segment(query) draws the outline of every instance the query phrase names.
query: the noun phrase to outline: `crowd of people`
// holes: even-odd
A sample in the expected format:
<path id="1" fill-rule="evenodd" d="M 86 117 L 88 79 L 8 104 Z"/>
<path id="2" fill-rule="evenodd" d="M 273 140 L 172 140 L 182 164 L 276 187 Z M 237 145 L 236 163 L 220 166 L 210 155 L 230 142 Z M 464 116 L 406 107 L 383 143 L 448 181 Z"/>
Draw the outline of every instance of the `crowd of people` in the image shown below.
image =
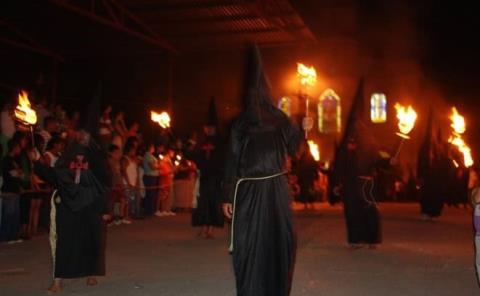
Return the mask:
<path id="1" fill-rule="evenodd" d="M 176 212 L 194 208 L 191 225 L 203 227 L 199 234 L 207 238 L 213 237 L 213 226 L 223 226 L 223 217 L 221 210 L 220 182 L 222 171 L 219 164 L 222 158 L 216 124 L 216 110 L 212 110 L 214 118 L 205 124 L 204 135 L 199 138 L 194 132 L 187 140 L 175 139 L 170 130 L 162 130 L 155 139 L 144 139 L 140 133 L 139 124 L 135 122 L 127 127 L 125 120 L 125 113 L 121 111 L 112 116 L 113 107 L 107 106 L 102 112 L 98 125 L 97 143 L 105 153 L 108 160 L 109 189 L 106 207 L 111 219 L 107 221 L 109 226 L 128 225 L 138 219 L 175 216 Z M 53 168 L 67 146 L 76 139 L 83 128 L 79 112 L 74 112 L 68 115 L 60 105 L 48 108 L 44 100 L 32 105 L 38 116 L 37 125 L 31 130 L 16 122 L 14 114 L 15 102 L 5 103 L 1 112 L 0 139 L 1 188 L 0 209 L 0 242 L 14 243 L 29 239 L 41 230 L 48 230 L 49 224 L 50 199 L 54 188 L 37 175 L 34 170 L 34 162 L 39 159 L 45 165 Z"/>

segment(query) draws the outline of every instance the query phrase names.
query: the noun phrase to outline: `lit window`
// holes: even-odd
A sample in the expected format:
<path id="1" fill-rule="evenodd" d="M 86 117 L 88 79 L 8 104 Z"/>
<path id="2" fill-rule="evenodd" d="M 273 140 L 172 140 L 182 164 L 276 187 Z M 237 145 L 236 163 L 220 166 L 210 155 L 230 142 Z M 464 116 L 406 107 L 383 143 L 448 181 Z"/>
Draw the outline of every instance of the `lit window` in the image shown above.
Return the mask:
<path id="1" fill-rule="evenodd" d="M 322 94 L 319 99 L 318 108 L 318 121 L 319 131 L 322 133 L 339 133 L 341 130 L 341 110 L 340 97 L 331 89 L 326 89 Z"/>
<path id="2" fill-rule="evenodd" d="M 372 122 L 375 123 L 382 123 L 386 122 L 387 118 L 387 100 L 385 94 L 379 93 L 374 93 L 371 97 L 370 103 L 371 107 L 370 116 Z"/>

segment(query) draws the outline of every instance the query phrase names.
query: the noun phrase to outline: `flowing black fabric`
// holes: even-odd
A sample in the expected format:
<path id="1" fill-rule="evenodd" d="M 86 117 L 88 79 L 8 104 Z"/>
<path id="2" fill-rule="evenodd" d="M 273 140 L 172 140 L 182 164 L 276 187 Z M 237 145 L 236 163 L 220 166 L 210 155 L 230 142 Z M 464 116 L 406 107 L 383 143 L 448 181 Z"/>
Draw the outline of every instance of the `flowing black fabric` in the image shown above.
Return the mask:
<path id="1" fill-rule="evenodd" d="M 237 296 L 289 296 L 295 260 L 296 242 L 290 206 L 291 201 L 286 174 L 262 180 L 250 180 L 242 182 L 235 197 L 235 189 L 238 181 L 243 178 L 261 178 L 279 174 L 285 170 L 286 157 L 296 153 L 301 135 L 299 129 L 290 122 L 284 113 L 272 104 L 268 82 L 263 70 L 258 48 L 253 46 L 248 55 L 244 94 L 246 109 L 232 125 L 224 180 L 225 202 L 234 203 L 233 246 L 232 256 L 236 280 Z"/>
<path id="2" fill-rule="evenodd" d="M 381 242 L 380 216 L 378 210 L 375 205 L 371 203 L 371 199 L 368 196 L 371 184 L 367 183 L 367 180 L 359 178 L 358 167 L 358 154 L 354 151 L 350 151 L 341 158 L 337 159 L 337 166 L 340 178 L 339 182 L 342 186 L 342 194 L 344 205 L 344 213 L 346 221 L 347 231 L 347 237 L 348 243 L 353 244 L 364 243 L 375 244 Z"/>
<path id="3" fill-rule="evenodd" d="M 221 187 L 221 181 L 223 176 L 224 158 L 224 148 L 219 137 L 207 137 L 199 143 L 198 148 L 194 156 L 194 160 L 200 172 L 200 190 L 197 202 L 197 208 L 193 210 L 192 217 L 192 226 L 210 226 L 223 227 L 224 223 L 224 216 L 221 207 L 222 200 Z"/>
<path id="4" fill-rule="evenodd" d="M 34 165 L 35 171 L 42 179 L 51 184 L 57 189 L 57 193 L 53 200 L 56 213 L 55 219 L 56 225 L 56 237 L 54 257 L 54 278 L 74 278 L 86 276 L 101 275 L 105 274 L 104 259 L 105 228 L 101 216 L 106 211 L 106 172 L 102 172 L 102 165 L 101 154 L 90 147 L 75 143 L 67 149 L 55 168 L 48 167 L 39 162 Z M 88 167 L 80 172 L 80 183 L 75 184 L 75 171 L 69 168 L 70 162 L 76 160 L 77 155 L 84 155 L 84 161 L 88 163 Z"/>
<path id="5" fill-rule="evenodd" d="M 375 205 L 368 201 L 374 197 L 370 196 L 368 187 L 372 183 L 366 183 L 365 177 L 373 180 L 373 173 L 377 156 L 378 146 L 372 133 L 365 123 L 364 84 L 363 78 L 361 79 L 355 94 L 350 112 L 347 120 L 346 129 L 340 144 L 336 152 L 333 172 L 332 185 L 342 189 L 341 194 L 344 205 L 344 211 L 347 229 L 347 239 L 350 244 L 363 243 L 368 243 L 372 244 L 381 242 L 380 223 L 380 217 L 379 212 Z M 354 150 L 349 149 L 349 143 L 356 145 Z"/>
<path id="6" fill-rule="evenodd" d="M 306 203 L 310 203 L 315 201 L 315 182 L 318 177 L 318 173 L 317 171 L 318 167 L 317 163 L 311 154 L 308 148 L 308 143 L 306 148 L 299 162 L 297 175 L 300 188 L 300 192 L 299 201 Z"/>
<path id="7" fill-rule="evenodd" d="M 252 296 L 289 295 L 295 259 L 296 242 L 292 222 L 292 213 L 290 207 L 291 199 L 288 188 L 286 175 L 264 180 L 243 182 L 239 187 L 235 204 L 235 215 L 233 249 L 233 258 L 237 289 L 237 295 L 246 296 Z M 225 183 L 227 189 L 226 202 L 233 202 L 233 197 L 236 180 L 245 177 L 261 177 L 273 175 L 283 171 L 287 154 L 294 154 L 300 135 L 300 131 L 289 123 L 286 117 L 282 116 L 270 117 L 268 124 L 264 123 L 261 127 L 252 125 L 240 119 L 233 125 L 229 150 L 231 155 L 227 160 L 227 172 Z M 264 120 L 268 114 L 263 114 Z"/>

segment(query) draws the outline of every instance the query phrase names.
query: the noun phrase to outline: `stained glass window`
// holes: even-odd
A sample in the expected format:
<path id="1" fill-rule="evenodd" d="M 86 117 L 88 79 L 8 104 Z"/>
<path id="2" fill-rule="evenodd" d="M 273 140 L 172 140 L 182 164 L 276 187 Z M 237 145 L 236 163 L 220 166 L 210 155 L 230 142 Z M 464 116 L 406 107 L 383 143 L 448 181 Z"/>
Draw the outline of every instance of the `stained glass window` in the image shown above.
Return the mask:
<path id="1" fill-rule="evenodd" d="M 326 89 L 322 94 L 319 99 L 318 106 L 318 125 L 320 133 L 339 133 L 341 130 L 341 110 L 340 97 L 331 89 Z"/>
<path id="2" fill-rule="evenodd" d="M 385 94 L 381 93 L 373 93 L 371 97 L 370 104 L 371 108 L 370 115 L 371 121 L 374 123 L 382 123 L 386 122 L 387 118 L 387 100 Z"/>

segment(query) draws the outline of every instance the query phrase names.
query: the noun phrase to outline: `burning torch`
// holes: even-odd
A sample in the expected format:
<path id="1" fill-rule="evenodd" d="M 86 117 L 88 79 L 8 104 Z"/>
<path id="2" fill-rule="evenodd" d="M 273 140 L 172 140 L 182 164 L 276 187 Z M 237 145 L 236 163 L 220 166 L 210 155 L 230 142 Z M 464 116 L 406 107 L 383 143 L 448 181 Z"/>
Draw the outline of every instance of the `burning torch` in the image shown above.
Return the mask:
<path id="1" fill-rule="evenodd" d="M 449 138 L 448 142 L 457 147 L 458 150 L 463 154 L 464 162 L 465 167 L 471 167 L 474 163 L 471 153 L 471 149 L 465 142 L 462 137 L 466 130 L 466 126 L 464 117 L 458 113 L 457 109 L 454 106 L 452 109 L 452 113 L 450 117 L 451 121 L 452 121 L 451 126 L 453 130 L 452 134 Z"/>
<path id="2" fill-rule="evenodd" d="M 308 140 L 307 142 L 309 147 L 309 150 L 313 158 L 318 162 L 320 159 L 320 153 L 319 149 L 318 144 L 317 144 L 313 141 L 312 140 Z"/>
<path id="3" fill-rule="evenodd" d="M 406 107 L 401 105 L 402 104 L 396 103 L 395 108 L 397 113 L 398 125 L 398 132 L 396 133 L 401 139 L 400 143 L 392 160 L 392 163 L 396 161 L 406 139 L 410 139 L 409 133 L 411 132 L 414 127 L 417 118 L 417 114 L 414 109 L 410 106 Z"/>
<path id="4" fill-rule="evenodd" d="M 31 108 L 30 102 L 28 98 L 28 93 L 25 91 L 21 91 L 18 96 L 18 104 L 14 111 L 15 119 L 22 124 L 30 129 L 32 140 L 32 145 L 35 146 L 34 139 L 33 127 L 37 122 L 37 116 L 35 110 Z"/>
<path id="5" fill-rule="evenodd" d="M 317 76 L 314 66 L 308 67 L 301 63 L 297 63 L 297 75 L 300 80 L 300 84 L 302 88 L 305 88 L 305 101 L 306 107 L 305 116 L 302 124 L 305 131 L 305 138 L 307 139 L 308 135 L 308 131 L 313 128 L 313 118 L 309 117 L 309 98 L 307 90 L 309 86 L 310 87 L 314 86 L 316 82 Z"/>
<path id="6" fill-rule="evenodd" d="M 165 112 L 158 113 L 154 111 L 151 111 L 151 120 L 154 122 L 158 123 L 160 127 L 166 129 L 170 127 L 170 121 L 171 121 L 170 117 L 168 113 L 164 111 Z"/>

